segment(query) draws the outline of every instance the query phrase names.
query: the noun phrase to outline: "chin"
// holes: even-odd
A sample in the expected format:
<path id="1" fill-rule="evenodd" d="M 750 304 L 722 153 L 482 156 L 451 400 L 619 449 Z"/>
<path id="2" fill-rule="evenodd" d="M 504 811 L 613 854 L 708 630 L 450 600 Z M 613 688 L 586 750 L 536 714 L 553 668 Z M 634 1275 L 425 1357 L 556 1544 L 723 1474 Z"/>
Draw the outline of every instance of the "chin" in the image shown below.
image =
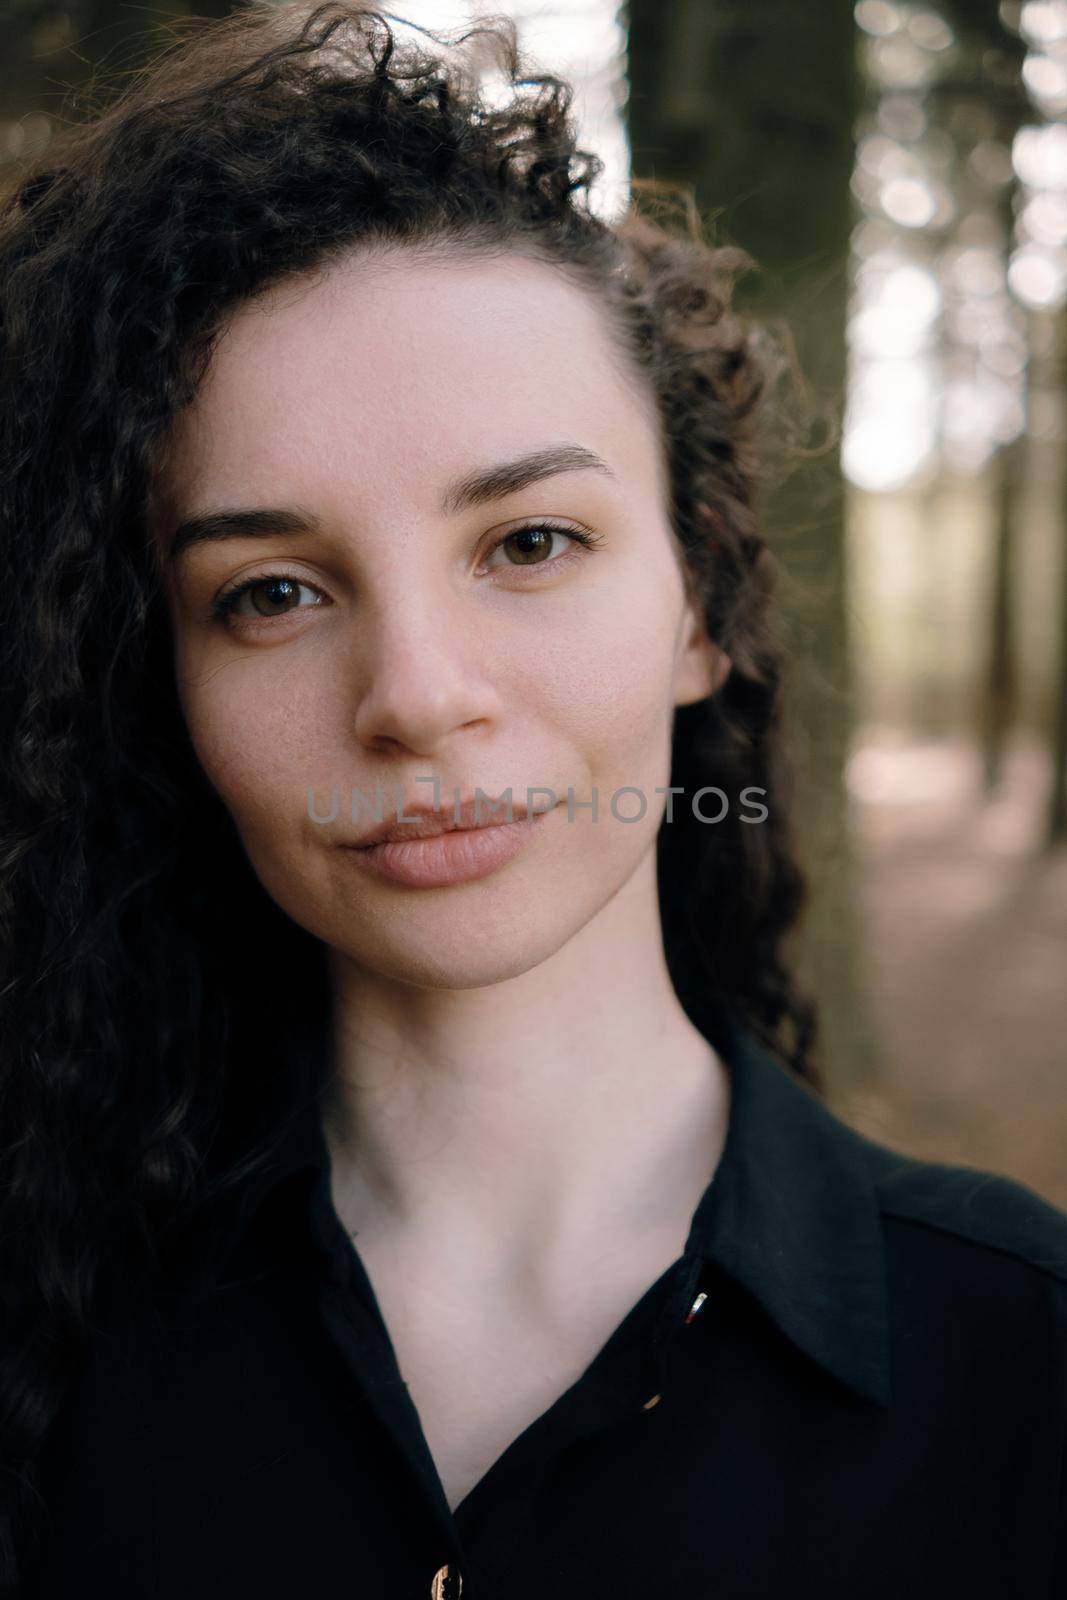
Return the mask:
<path id="1" fill-rule="evenodd" d="M 414 918 L 387 930 L 379 927 L 377 937 L 368 942 L 365 924 L 350 938 L 336 937 L 326 940 L 336 955 L 386 980 L 439 990 L 465 990 L 485 987 L 516 978 L 540 965 L 565 943 L 574 930 L 568 925 L 536 930 L 523 916 L 513 917 L 505 928 L 494 928 L 492 919 L 453 917 L 446 937 L 442 940 L 427 929 L 414 926 Z"/>
<path id="2" fill-rule="evenodd" d="M 584 894 L 575 871 L 550 871 L 547 876 L 511 875 L 507 869 L 492 877 L 440 890 L 354 892 L 350 877 L 306 876 L 299 863 L 273 861 L 257 863 L 257 876 L 273 900 L 292 919 L 342 960 L 387 980 L 436 989 L 474 989 L 516 978 L 552 957 L 583 928 L 612 891 L 597 892 L 586 876 Z"/>

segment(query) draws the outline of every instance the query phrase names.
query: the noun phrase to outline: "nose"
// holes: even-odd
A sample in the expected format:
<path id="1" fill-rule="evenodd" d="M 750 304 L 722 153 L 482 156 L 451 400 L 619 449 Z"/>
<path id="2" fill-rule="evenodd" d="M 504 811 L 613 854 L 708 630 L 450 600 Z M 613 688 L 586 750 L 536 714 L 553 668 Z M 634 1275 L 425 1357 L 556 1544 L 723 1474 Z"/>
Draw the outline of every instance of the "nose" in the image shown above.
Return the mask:
<path id="1" fill-rule="evenodd" d="M 424 758 L 436 755 L 455 732 L 490 725 L 500 716 L 500 698 L 488 666 L 487 635 L 458 597 L 429 592 L 413 596 L 410 591 L 403 597 L 392 596 L 357 644 L 355 734 L 367 749 L 395 752 L 399 750 Z"/>

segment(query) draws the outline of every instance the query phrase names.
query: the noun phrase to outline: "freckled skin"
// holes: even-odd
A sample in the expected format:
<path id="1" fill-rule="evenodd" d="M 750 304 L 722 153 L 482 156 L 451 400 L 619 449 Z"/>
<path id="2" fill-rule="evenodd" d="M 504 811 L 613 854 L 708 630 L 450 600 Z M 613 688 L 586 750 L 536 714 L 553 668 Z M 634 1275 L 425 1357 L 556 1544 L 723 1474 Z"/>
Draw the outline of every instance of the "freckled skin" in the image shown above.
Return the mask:
<path id="1" fill-rule="evenodd" d="M 193 547 L 176 567 L 170 594 L 180 699 L 198 758 L 234 820 L 257 876 L 288 915 L 366 972 L 434 988 L 472 988 L 530 971 L 590 926 L 622 891 L 652 906 L 656 834 L 664 809 L 674 708 L 712 693 L 729 668 L 688 601 L 668 519 L 658 427 L 647 401 L 624 374 L 595 302 L 543 264 L 516 255 L 410 258 L 397 251 L 350 260 L 240 307 L 228 325 L 203 388 L 176 428 L 164 486 L 162 536 L 183 517 L 217 507 L 298 506 L 318 515 L 323 535 L 259 537 Z M 441 778 L 444 805 L 455 793 L 551 786 L 562 800 L 532 844 L 491 877 L 418 891 L 372 878 L 334 843 L 368 825 L 348 818 L 349 790 L 403 787 L 431 801 L 430 773 Z M 598 452 L 616 476 L 585 470 L 560 474 L 494 503 L 448 515 L 439 505 L 445 483 L 474 469 L 567 441 Z M 246 630 L 207 620 L 212 599 L 234 579 L 284 572 L 305 586 L 288 612 L 264 622 L 245 596 Z M 592 530 L 601 542 L 589 552 L 558 536 L 537 568 L 498 541 L 539 515 Z M 610 815 L 611 794 L 633 785 L 649 802 L 644 820 L 624 825 Z M 308 788 L 325 814 L 332 787 L 341 795 L 338 822 L 324 827 L 308 818 Z M 580 802 L 599 792 L 600 816 L 565 814 L 568 784 Z M 603 937 L 625 937 L 625 918 L 603 923 Z M 640 803 L 628 794 L 618 808 L 631 817 Z"/>

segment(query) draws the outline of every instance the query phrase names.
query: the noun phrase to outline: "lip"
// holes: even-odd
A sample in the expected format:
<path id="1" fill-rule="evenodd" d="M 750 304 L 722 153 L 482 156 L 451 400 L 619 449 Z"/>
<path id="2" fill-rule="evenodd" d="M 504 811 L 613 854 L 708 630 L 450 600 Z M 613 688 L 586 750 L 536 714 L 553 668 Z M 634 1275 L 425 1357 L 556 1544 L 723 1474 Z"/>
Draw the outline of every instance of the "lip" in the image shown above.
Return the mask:
<path id="1" fill-rule="evenodd" d="M 419 888 L 443 887 L 488 876 L 516 856 L 532 839 L 542 826 L 546 810 L 509 822 L 485 822 L 476 827 L 458 827 L 449 822 L 434 835 L 341 847 L 366 870 L 391 881 Z"/>
<path id="2" fill-rule="evenodd" d="M 360 848 L 387 842 L 407 843 L 438 836 L 447 832 L 477 829 L 528 818 L 528 809 L 521 801 L 482 795 L 464 798 L 458 805 L 452 804 L 443 809 L 415 801 L 406 801 L 393 820 L 387 820 L 369 829 L 359 838 L 351 843 L 351 847 Z M 506 812 L 504 818 L 497 815 L 502 806 Z"/>

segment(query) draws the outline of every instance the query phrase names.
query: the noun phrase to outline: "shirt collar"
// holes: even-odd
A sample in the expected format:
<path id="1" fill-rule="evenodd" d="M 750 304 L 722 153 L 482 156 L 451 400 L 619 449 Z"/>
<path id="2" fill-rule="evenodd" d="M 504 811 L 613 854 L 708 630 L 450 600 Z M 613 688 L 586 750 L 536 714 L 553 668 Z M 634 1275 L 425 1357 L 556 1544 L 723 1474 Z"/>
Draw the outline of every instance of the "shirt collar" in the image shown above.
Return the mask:
<path id="1" fill-rule="evenodd" d="M 861 1396 L 884 1407 L 890 1404 L 890 1351 L 886 1267 L 880 1210 L 863 1138 L 841 1121 L 814 1090 L 766 1051 L 731 1011 L 722 1011 L 708 1037 L 731 1072 L 731 1102 L 726 1140 L 716 1170 L 694 1213 L 685 1252 L 699 1254 L 749 1291 L 786 1337 L 821 1368 Z M 241 1192 L 233 1226 L 227 1230 L 221 1260 L 228 1261 L 266 1196 L 294 1179 L 327 1184 L 329 1156 L 322 1126 L 321 1101 L 328 1051 L 323 1023 L 303 1022 L 289 1027 L 286 1109 L 275 1157 Z"/>
<path id="2" fill-rule="evenodd" d="M 882 1406 L 890 1405 L 890 1338 L 887 1273 L 880 1206 L 869 1161 L 869 1142 L 840 1120 L 818 1093 L 766 1051 L 732 1014 L 726 1014 L 713 1042 L 731 1071 L 731 1106 L 726 1140 L 716 1171 L 695 1212 L 687 1248 L 695 1248 L 753 1294 L 781 1331 L 819 1366 L 860 1395 Z"/>

